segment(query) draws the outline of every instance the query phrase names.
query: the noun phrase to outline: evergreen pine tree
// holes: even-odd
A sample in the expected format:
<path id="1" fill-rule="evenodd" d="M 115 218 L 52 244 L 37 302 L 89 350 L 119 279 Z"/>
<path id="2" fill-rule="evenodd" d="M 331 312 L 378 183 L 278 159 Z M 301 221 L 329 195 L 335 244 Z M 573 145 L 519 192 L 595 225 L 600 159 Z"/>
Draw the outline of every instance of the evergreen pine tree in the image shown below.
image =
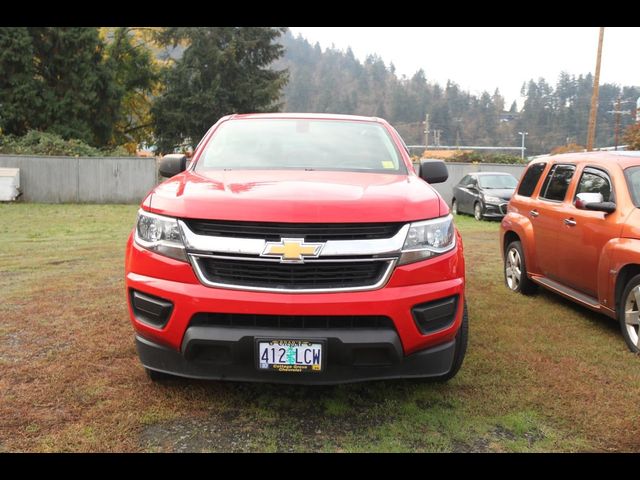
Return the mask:
<path id="1" fill-rule="evenodd" d="M 103 60 L 103 46 L 96 28 L 74 27 L 20 27 L 0 29 L 0 125 L 4 134 L 22 135 L 31 129 L 56 133 L 65 138 L 75 138 L 97 146 L 104 146 L 110 139 L 121 96 L 114 82 L 112 72 Z"/>
<path id="2" fill-rule="evenodd" d="M 77 138 L 93 145 L 106 145 L 111 138 L 114 123 L 117 117 L 122 93 L 116 86 L 112 72 L 103 60 L 104 46 L 99 37 L 97 28 L 79 27 L 28 27 L 32 41 L 34 54 L 34 66 L 38 87 L 37 99 L 39 108 L 35 113 L 33 128 L 59 134 L 65 138 Z"/>
<path id="3" fill-rule="evenodd" d="M 33 128 L 32 113 L 37 110 L 36 96 L 38 89 L 37 83 L 34 77 L 33 48 L 30 36 L 26 28 L 18 27 L 2 27 L 0 31 L 0 133 L 19 135 L 24 135 L 29 129 Z"/>
<path id="4" fill-rule="evenodd" d="M 221 117 L 233 113 L 262 112 L 278 110 L 281 90 L 287 79 L 286 71 L 269 70 L 269 66 L 284 52 L 282 46 L 274 42 L 285 29 L 280 28 L 258 27 L 195 27 L 165 29 L 158 40 L 167 45 L 182 43 L 187 45 L 182 57 L 176 62 L 174 67 L 166 71 L 166 89 L 151 108 L 157 145 L 160 151 L 166 152 L 185 144 L 195 146 L 211 125 Z"/>

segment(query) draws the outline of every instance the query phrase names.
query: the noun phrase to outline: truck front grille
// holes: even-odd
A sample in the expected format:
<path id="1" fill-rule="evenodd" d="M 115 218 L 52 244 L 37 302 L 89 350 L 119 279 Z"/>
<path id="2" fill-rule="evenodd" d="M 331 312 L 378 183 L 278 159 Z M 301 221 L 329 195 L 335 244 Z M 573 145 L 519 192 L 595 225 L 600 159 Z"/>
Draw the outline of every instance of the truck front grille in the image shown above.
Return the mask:
<path id="1" fill-rule="evenodd" d="M 275 262 L 209 257 L 197 257 L 195 260 L 200 268 L 200 272 L 210 284 L 283 290 L 345 289 L 374 286 L 383 280 L 389 269 L 391 260 L 350 261 L 346 262 L 328 261 L 308 261 L 302 264 L 291 264 Z"/>
<path id="2" fill-rule="evenodd" d="M 404 224 L 400 223 L 351 223 L 324 224 L 300 223 L 250 222 L 244 222 L 209 220 L 201 220 L 183 219 L 192 232 L 201 235 L 224 237 L 263 239 L 269 241 L 277 241 L 283 238 L 303 238 L 308 242 L 325 242 L 331 240 L 364 240 L 389 238 L 394 236 Z"/>
<path id="3" fill-rule="evenodd" d="M 288 315 L 267 315 L 224 313 L 198 313 L 191 318 L 190 326 L 216 326 L 239 327 L 262 327 L 272 329 L 383 329 L 394 330 L 395 328 L 392 320 L 385 316 L 338 316 Z"/>

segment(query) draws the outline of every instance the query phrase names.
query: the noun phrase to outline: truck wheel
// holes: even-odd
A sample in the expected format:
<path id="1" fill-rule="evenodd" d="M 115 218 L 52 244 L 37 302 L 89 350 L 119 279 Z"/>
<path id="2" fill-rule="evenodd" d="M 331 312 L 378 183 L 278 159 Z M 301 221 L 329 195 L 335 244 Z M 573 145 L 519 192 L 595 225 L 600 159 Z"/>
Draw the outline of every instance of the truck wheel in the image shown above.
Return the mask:
<path id="1" fill-rule="evenodd" d="M 466 352 L 468 341 L 468 316 L 466 300 L 464 301 L 462 324 L 455 338 L 455 349 L 453 362 L 450 370 L 445 374 L 435 378 L 436 381 L 441 382 L 446 382 L 455 376 L 461 368 Z"/>
<path id="2" fill-rule="evenodd" d="M 482 205 L 478 202 L 477 201 L 474 205 L 474 218 L 480 222 L 483 218 L 483 210 Z"/>
<path id="3" fill-rule="evenodd" d="M 622 295 L 618 310 L 618 315 L 623 337 L 630 351 L 636 353 L 640 353 L 640 320 L 639 316 L 640 304 L 640 275 L 635 275 L 628 283 Z"/>
<path id="4" fill-rule="evenodd" d="M 452 201 L 451 213 L 455 216 L 456 215 L 458 215 L 458 207 L 457 202 L 454 198 Z"/>
<path id="5" fill-rule="evenodd" d="M 145 371 L 148 378 L 152 381 L 156 383 L 167 382 L 165 381 L 171 380 L 176 378 L 175 376 L 162 372 L 150 369 L 145 367 Z"/>
<path id="6" fill-rule="evenodd" d="M 510 290 L 527 295 L 535 292 L 537 286 L 528 278 L 527 273 L 525 259 L 521 243 L 520 241 L 512 241 L 507 247 L 505 251 L 504 264 L 504 273 L 505 283 Z"/>

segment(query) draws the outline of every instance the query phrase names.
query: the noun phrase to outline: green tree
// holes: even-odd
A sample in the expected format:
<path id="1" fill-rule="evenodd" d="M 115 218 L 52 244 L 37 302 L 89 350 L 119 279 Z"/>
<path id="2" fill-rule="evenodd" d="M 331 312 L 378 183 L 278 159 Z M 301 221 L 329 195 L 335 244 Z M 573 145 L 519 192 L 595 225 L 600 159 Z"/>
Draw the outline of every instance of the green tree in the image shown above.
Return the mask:
<path id="1" fill-rule="evenodd" d="M 630 125 L 625 132 L 622 139 L 623 143 L 627 145 L 627 150 L 640 150 L 640 123 L 635 123 L 637 124 Z"/>
<path id="2" fill-rule="evenodd" d="M 140 143 L 152 141 L 153 135 L 150 110 L 153 96 L 159 92 L 160 86 L 160 66 L 150 48 L 151 39 L 145 33 L 146 29 L 138 29 L 130 27 L 120 27 L 113 29 L 105 29 L 104 35 L 107 43 L 106 52 L 108 66 L 113 73 L 115 82 L 121 96 L 121 102 L 116 119 L 111 143 L 115 145 L 125 145 L 132 153 Z"/>
<path id="3" fill-rule="evenodd" d="M 65 138 L 77 138 L 90 144 L 100 146 L 108 144 L 111 138 L 114 123 L 117 117 L 122 93 L 115 84 L 112 72 L 104 60 L 104 46 L 99 37 L 98 28 L 78 27 L 29 27 L 28 31 L 32 41 L 34 56 L 34 74 L 38 84 L 38 110 L 34 113 L 33 128 L 58 134 Z"/>
<path id="4" fill-rule="evenodd" d="M 31 116 L 37 107 L 36 99 L 37 85 L 34 77 L 33 48 L 30 35 L 25 28 L 15 27 L 0 28 L 0 133 L 23 135 L 31 128 L 32 122 Z"/>
<path id="5" fill-rule="evenodd" d="M 198 27 L 194 28 L 167 28 L 158 35 L 158 42 L 167 45 L 187 44 L 183 54 L 173 67 L 165 71 L 165 90 L 151 108 L 157 147 L 161 152 L 171 151 L 181 145 L 195 146 L 207 130 L 218 118 L 231 113 L 278 111 L 281 89 L 287 81 L 287 71 L 270 70 L 269 66 L 283 54 L 282 45 L 274 42 L 286 29 L 265 27 Z"/>
<path id="6" fill-rule="evenodd" d="M 0 126 L 5 134 L 23 135 L 29 130 L 47 131 L 61 135 L 65 139 L 76 138 L 96 146 L 106 145 L 110 139 L 121 95 L 115 85 L 112 74 L 103 57 L 103 46 L 96 28 L 73 27 L 69 28 L 50 27 L 0 28 Z"/>

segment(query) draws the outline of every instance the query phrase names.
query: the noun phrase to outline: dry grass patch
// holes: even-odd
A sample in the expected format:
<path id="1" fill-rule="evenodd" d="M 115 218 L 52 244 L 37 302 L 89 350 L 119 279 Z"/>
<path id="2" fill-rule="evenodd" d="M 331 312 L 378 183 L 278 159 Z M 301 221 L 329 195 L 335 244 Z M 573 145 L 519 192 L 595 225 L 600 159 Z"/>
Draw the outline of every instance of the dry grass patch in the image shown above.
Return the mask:
<path id="1" fill-rule="evenodd" d="M 60 205 L 0 204 L 0 450 L 13 451 L 544 451 L 639 450 L 640 428 L 634 408 L 640 398 L 640 358 L 627 352 L 615 323 L 542 291 L 531 298 L 514 295 L 504 287 L 498 245 L 498 222 L 479 222 L 461 215 L 456 220 L 463 234 L 468 275 L 468 298 L 471 323 L 468 355 L 458 376 L 446 385 L 414 381 L 379 382 L 331 387 L 304 387 L 178 380 L 159 386 L 147 380 L 137 358 L 126 308 L 123 280 L 125 242 L 135 220 L 136 206 Z"/>

